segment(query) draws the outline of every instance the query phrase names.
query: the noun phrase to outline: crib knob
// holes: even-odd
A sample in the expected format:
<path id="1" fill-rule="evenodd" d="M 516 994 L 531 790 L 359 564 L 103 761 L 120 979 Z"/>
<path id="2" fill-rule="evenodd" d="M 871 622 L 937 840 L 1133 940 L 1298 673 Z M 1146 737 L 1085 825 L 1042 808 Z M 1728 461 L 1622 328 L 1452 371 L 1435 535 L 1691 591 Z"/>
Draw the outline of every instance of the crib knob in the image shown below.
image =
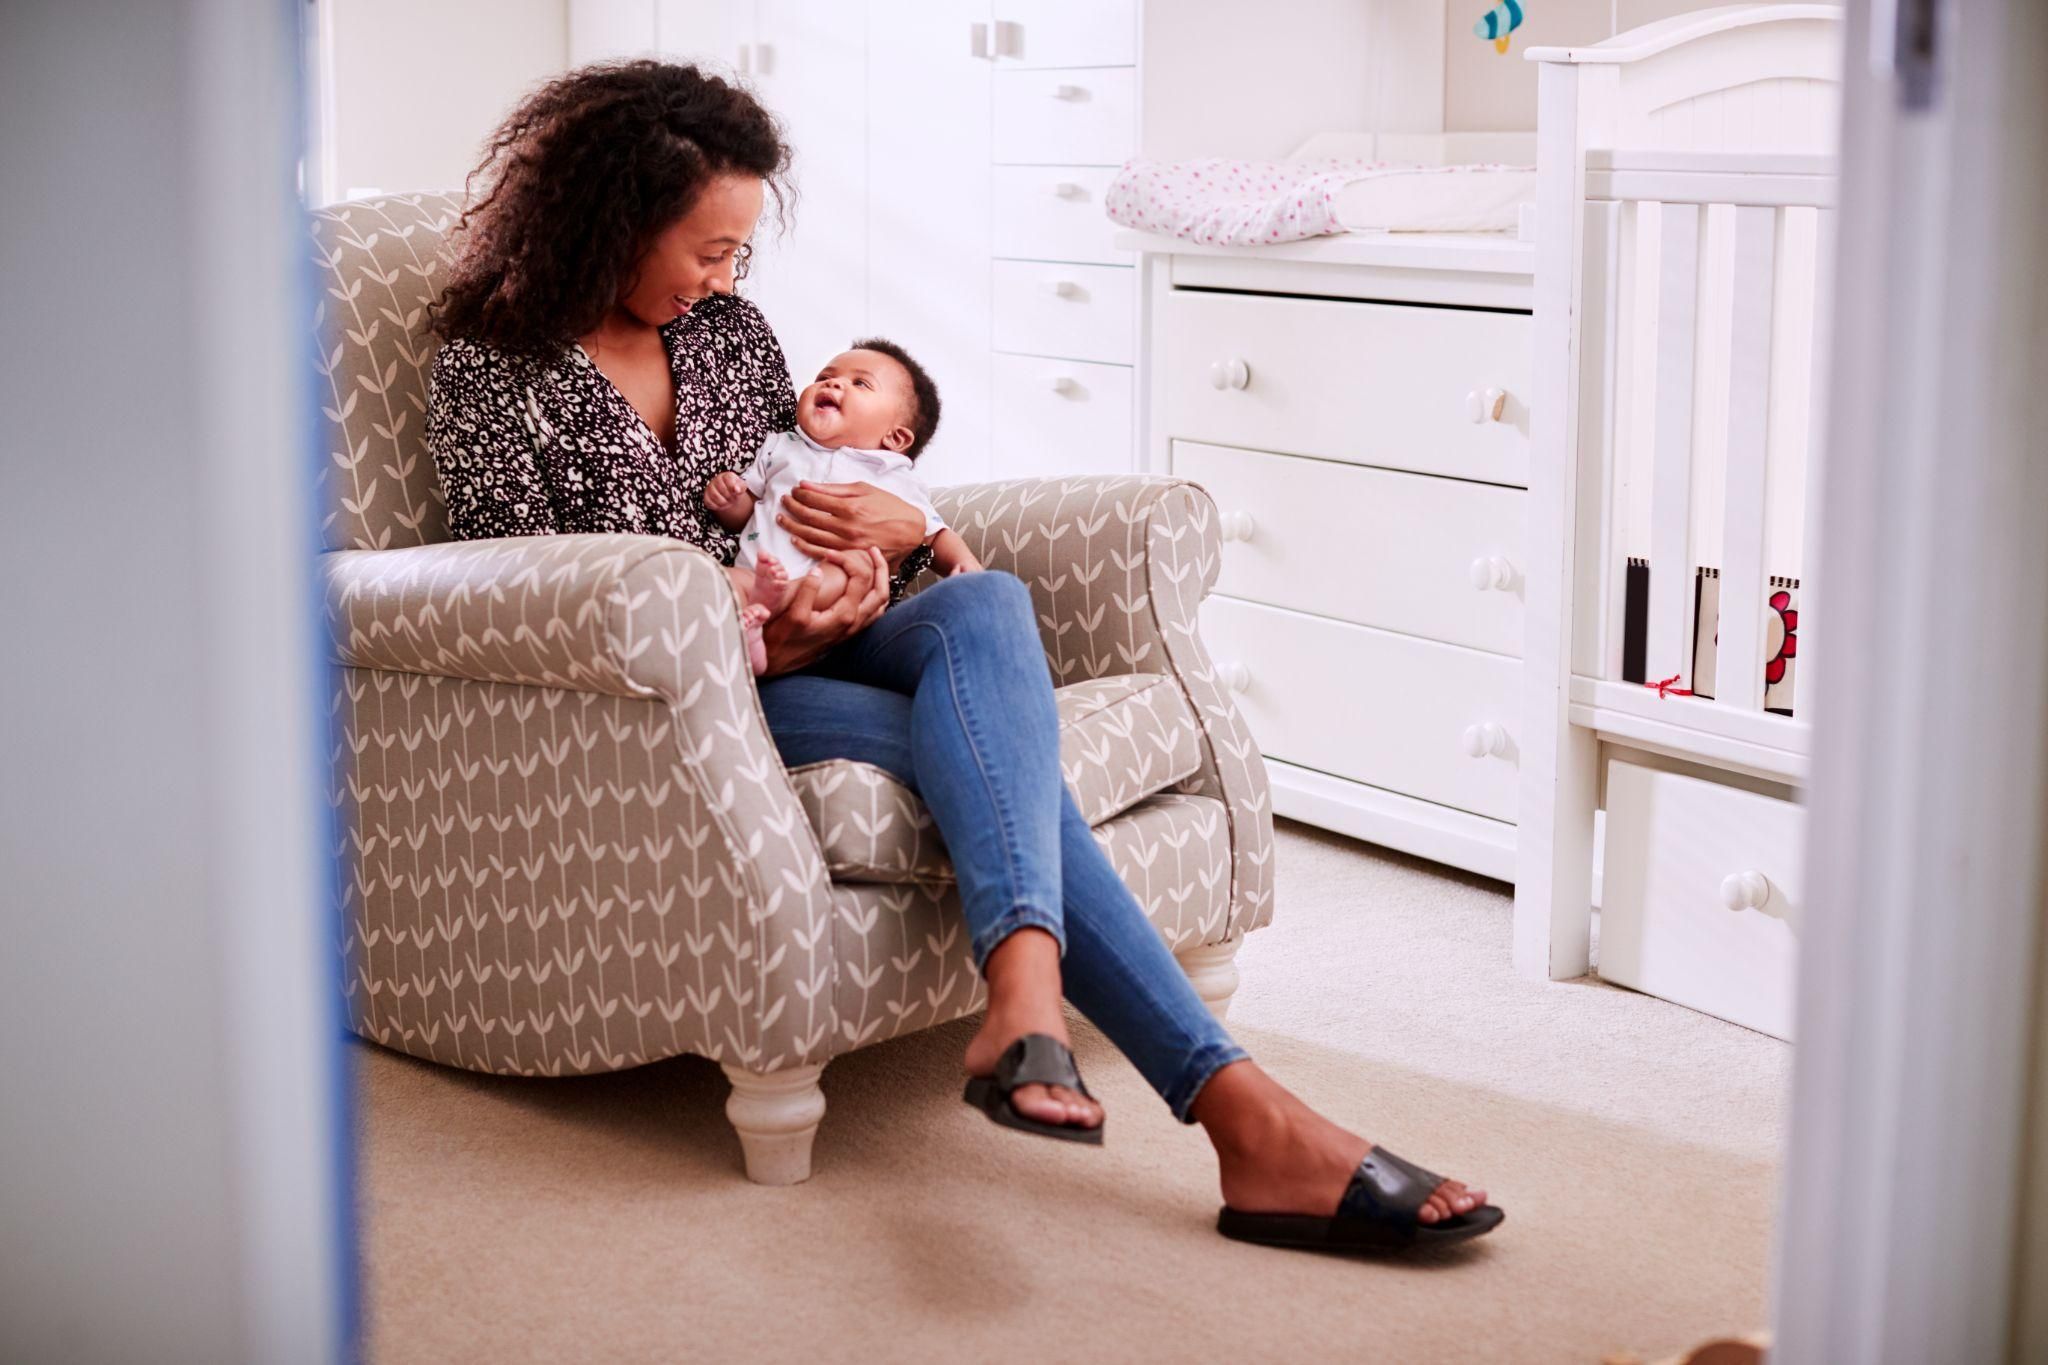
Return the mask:
<path id="1" fill-rule="evenodd" d="M 1466 727 L 1463 733 L 1463 747 L 1468 756 L 1478 758 L 1503 755 L 1506 751 L 1508 738 L 1505 728 L 1494 722 L 1480 722 Z"/>
<path id="2" fill-rule="evenodd" d="M 1080 385 L 1071 376 L 1061 375 L 1052 378 L 1049 382 L 1049 387 L 1053 393 L 1062 397 L 1076 397 L 1080 392 Z"/>
<path id="3" fill-rule="evenodd" d="M 1469 391 L 1465 398 L 1466 414 L 1471 423 L 1478 424 L 1490 421 L 1498 422 L 1503 419 L 1507 395 L 1504 390 L 1494 387 Z"/>
<path id="4" fill-rule="evenodd" d="M 1730 874 L 1720 884 L 1720 897 L 1724 906 L 1731 911 L 1761 910 L 1770 899 L 1772 885 L 1763 873 L 1753 870 Z"/>
<path id="5" fill-rule="evenodd" d="M 1227 389 L 1244 390 L 1248 385 L 1250 376 L 1248 366 L 1242 358 L 1233 357 L 1213 362 L 1209 370 L 1211 386 L 1219 390 Z"/>
<path id="6" fill-rule="evenodd" d="M 1230 691 L 1241 694 L 1247 691 L 1251 684 L 1251 674 L 1249 668 L 1243 663 L 1235 661 L 1219 665 L 1218 672 L 1219 678 Z"/>
<path id="7" fill-rule="evenodd" d="M 1044 290 L 1057 298 L 1068 299 L 1078 298 L 1082 292 L 1079 285 L 1073 281 L 1061 279 L 1042 282 Z"/>
<path id="8" fill-rule="evenodd" d="M 1070 84 L 1057 84 L 1051 92 L 1053 98 L 1065 101 L 1073 101 L 1086 99 L 1088 91 L 1083 87 Z"/>
<path id="9" fill-rule="evenodd" d="M 1084 187 L 1077 183 L 1063 181 L 1054 183 L 1051 188 L 1051 192 L 1054 196 L 1066 199 L 1077 199 L 1085 197 Z"/>
<path id="10" fill-rule="evenodd" d="M 1238 510 L 1223 514 L 1219 519 L 1219 527 L 1221 538 L 1225 541 L 1251 541 L 1255 524 L 1253 518 L 1249 512 Z"/>
<path id="11" fill-rule="evenodd" d="M 1477 591 L 1506 590 L 1512 586 L 1515 578 L 1515 569 L 1511 562 L 1504 557 L 1496 555 L 1476 558 L 1469 564 L 1468 575 L 1472 587 Z"/>

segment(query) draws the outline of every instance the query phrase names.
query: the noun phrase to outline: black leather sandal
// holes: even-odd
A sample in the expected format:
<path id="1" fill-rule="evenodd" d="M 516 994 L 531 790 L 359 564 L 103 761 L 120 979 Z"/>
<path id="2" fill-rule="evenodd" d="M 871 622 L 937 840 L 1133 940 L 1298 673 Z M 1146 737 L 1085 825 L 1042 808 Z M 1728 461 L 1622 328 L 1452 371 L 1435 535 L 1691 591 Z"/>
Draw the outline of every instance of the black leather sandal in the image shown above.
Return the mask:
<path id="1" fill-rule="evenodd" d="M 1003 1053 L 992 1076 L 969 1078 L 963 1098 L 967 1103 L 979 1109 L 997 1124 L 1026 1132 L 1070 1142 L 1098 1145 L 1102 1144 L 1102 1124 L 1090 1127 L 1045 1122 L 1017 1112 L 1010 1104 L 1011 1095 L 1020 1086 L 1032 1084 L 1062 1086 L 1088 1098 L 1094 1098 L 1083 1083 L 1070 1050 L 1048 1034 L 1030 1033 L 1020 1037 Z"/>
<path id="2" fill-rule="evenodd" d="M 1362 1160 L 1333 1216 L 1245 1213 L 1224 1205 L 1218 1216 L 1218 1231 L 1233 1239 L 1272 1246 L 1333 1251 L 1391 1250 L 1421 1245 L 1444 1245 L 1482 1236 L 1503 1222 L 1504 1211 L 1490 1204 L 1427 1225 L 1416 1216 L 1443 1178 L 1376 1145 Z"/>

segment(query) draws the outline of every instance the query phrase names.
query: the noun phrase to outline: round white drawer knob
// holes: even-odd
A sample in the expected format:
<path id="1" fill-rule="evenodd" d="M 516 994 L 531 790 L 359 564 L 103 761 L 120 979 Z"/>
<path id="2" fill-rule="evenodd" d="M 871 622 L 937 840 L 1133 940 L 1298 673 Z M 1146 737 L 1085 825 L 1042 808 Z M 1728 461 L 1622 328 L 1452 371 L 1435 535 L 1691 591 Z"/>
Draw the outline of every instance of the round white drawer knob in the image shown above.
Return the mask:
<path id="1" fill-rule="evenodd" d="M 1468 420 L 1475 424 L 1500 421 L 1504 418 L 1506 397 L 1505 391 L 1496 387 L 1470 390 L 1465 397 L 1465 407 Z"/>
<path id="2" fill-rule="evenodd" d="M 1056 297 L 1064 299 L 1073 299 L 1079 297 L 1081 290 L 1078 284 L 1070 280 L 1053 280 L 1042 283 L 1045 291 Z"/>
<path id="3" fill-rule="evenodd" d="M 1507 734 L 1504 728 L 1495 722 L 1479 722 L 1465 728 L 1462 738 L 1464 750 L 1469 757 L 1480 758 L 1504 754 L 1507 746 Z"/>
<path id="4" fill-rule="evenodd" d="M 1250 513 L 1242 510 L 1223 513 L 1219 519 L 1219 527 L 1221 538 L 1225 541 L 1248 541 L 1252 539 L 1255 523 Z"/>
<path id="5" fill-rule="evenodd" d="M 1469 565 L 1468 576 L 1472 587 L 1477 591 L 1506 590 L 1512 586 L 1515 578 L 1515 570 L 1511 562 L 1502 556 L 1486 556 L 1473 559 Z"/>
<path id="6" fill-rule="evenodd" d="M 1771 892 L 1771 884 L 1763 873 L 1753 870 L 1730 874 L 1720 884 L 1720 895 L 1723 905 L 1731 911 L 1760 910 L 1768 902 Z"/>
<path id="7" fill-rule="evenodd" d="M 1212 387 L 1221 390 L 1227 389 L 1242 390 L 1249 386 L 1249 366 L 1240 358 L 1232 357 L 1227 359 L 1213 362 L 1209 370 L 1209 376 Z"/>
<path id="8" fill-rule="evenodd" d="M 1085 88 L 1076 85 L 1063 83 L 1055 86 L 1051 92 L 1053 98 L 1068 101 L 1078 100 L 1086 98 L 1087 92 Z"/>
<path id="9" fill-rule="evenodd" d="M 1240 694 L 1247 691 L 1251 683 L 1251 674 L 1249 668 L 1243 663 L 1234 661 L 1220 665 L 1218 671 L 1219 678 L 1231 691 Z"/>
<path id="10" fill-rule="evenodd" d="M 1051 188 L 1051 192 L 1054 196 L 1066 199 L 1077 199 L 1085 197 L 1084 187 L 1077 183 L 1063 181 L 1054 183 Z"/>
<path id="11" fill-rule="evenodd" d="M 1080 386 L 1074 379 L 1068 376 L 1063 375 L 1053 377 L 1049 382 L 1049 387 L 1054 394 L 1064 397 L 1074 397 L 1080 393 Z"/>

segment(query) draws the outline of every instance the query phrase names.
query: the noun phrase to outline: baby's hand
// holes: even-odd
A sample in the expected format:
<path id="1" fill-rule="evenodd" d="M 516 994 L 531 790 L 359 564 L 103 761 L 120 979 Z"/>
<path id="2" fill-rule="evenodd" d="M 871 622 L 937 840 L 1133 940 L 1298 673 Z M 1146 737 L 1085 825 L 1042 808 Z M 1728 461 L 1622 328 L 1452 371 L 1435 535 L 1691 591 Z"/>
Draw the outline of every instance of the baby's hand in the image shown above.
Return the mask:
<path id="1" fill-rule="evenodd" d="M 980 571 L 982 566 L 972 561 L 957 563 L 948 573 L 948 577 Z"/>
<path id="2" fill-rule="evenodd" d="M 726 510 L 746 495 L 747 490 L 744 479 L 737 472 L 727 471 L 717 475 L 707 483 L 704 496 L 705 505 L 714 510 Z"/>

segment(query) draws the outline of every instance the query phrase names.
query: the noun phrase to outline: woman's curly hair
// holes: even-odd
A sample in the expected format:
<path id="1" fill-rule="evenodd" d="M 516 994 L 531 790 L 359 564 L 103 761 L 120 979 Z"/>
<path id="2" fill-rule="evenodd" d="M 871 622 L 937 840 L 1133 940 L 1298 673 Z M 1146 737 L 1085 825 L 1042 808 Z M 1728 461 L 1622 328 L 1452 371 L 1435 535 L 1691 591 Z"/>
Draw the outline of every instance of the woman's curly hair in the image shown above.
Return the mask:
<path id="1" fill-rule="evenodd" d="M 637 267 L 653 237 L 688 213 L 709 181 L 726 173 L 748 173 L 768 183 L 782 219 L 795 196 L 787 178 L 791 155 L 776 121 L 748 91 L 693 66 L 636 60 L 591 65 L 556 78 L 525 99 L 495 131 L 468 182 L 470 201 L 454 236 L 456 254 L 446 286 L 429 311 L 431 330 L 445 339 L 468 337 L 514 354 L 543 355 L 592 330 L 632 288 Z M 743 277 L 750 247 L 742 246 L 736 272 Z"/>

